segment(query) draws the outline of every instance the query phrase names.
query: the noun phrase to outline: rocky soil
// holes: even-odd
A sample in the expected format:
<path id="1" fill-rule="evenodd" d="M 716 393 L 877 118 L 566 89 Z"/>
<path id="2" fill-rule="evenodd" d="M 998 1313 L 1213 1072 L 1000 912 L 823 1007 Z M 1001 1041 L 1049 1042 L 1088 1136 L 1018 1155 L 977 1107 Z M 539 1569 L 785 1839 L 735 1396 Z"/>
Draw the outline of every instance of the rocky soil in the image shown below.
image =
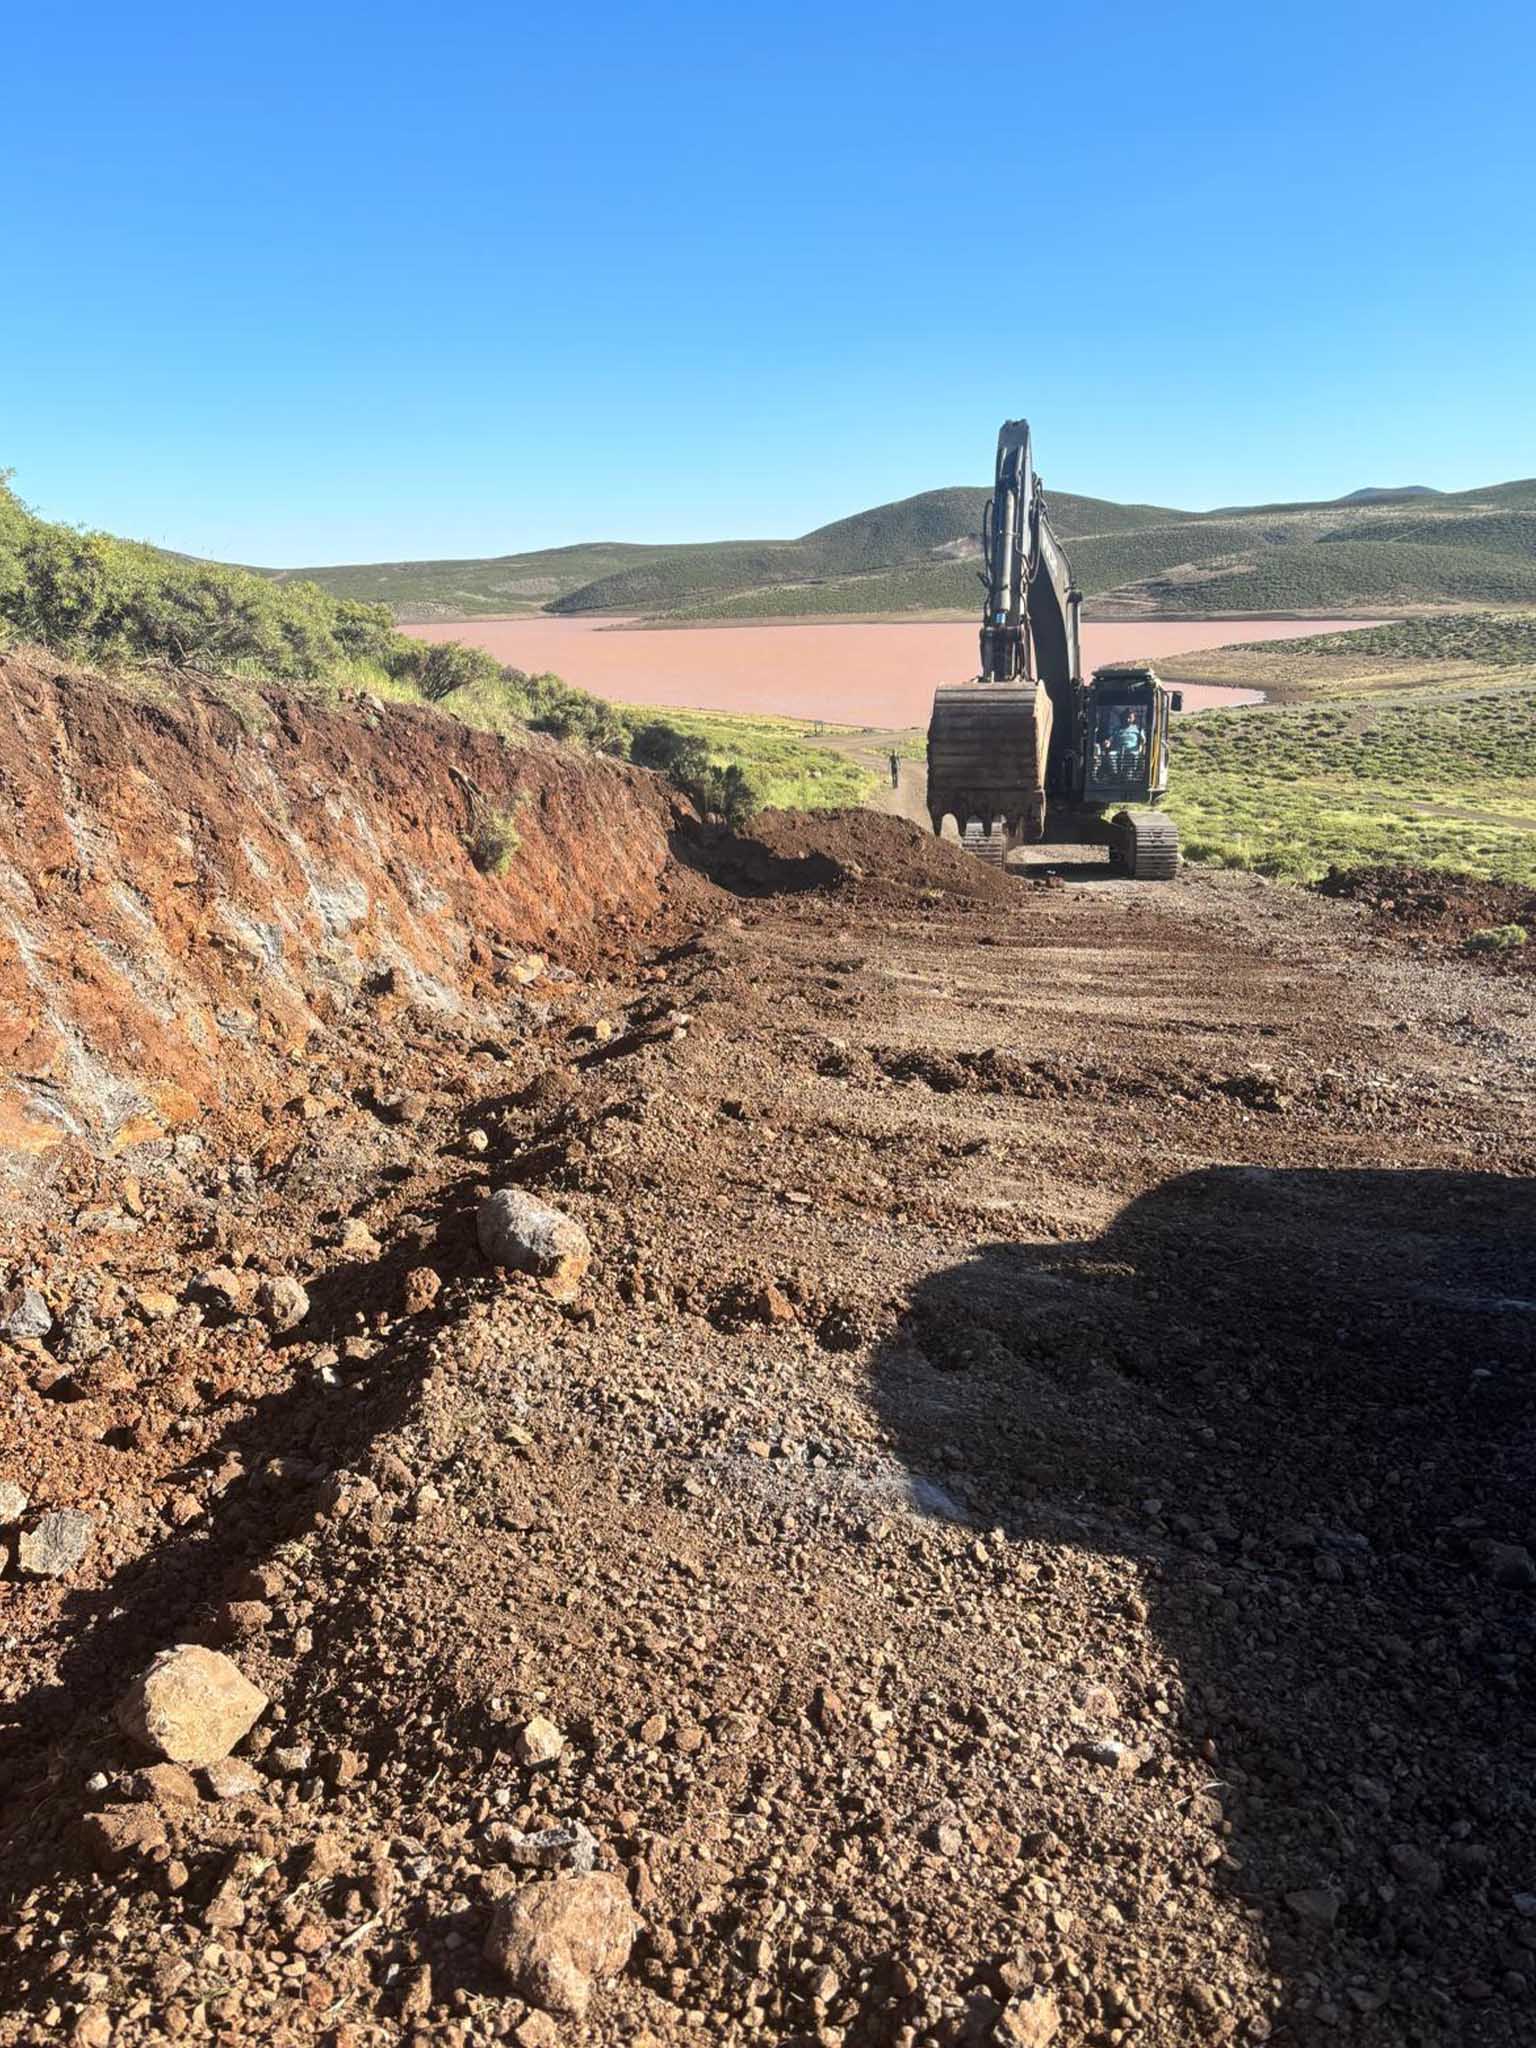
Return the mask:
<path id="1" fill-rule="evenodd" d="M 286 1020 L 259 1056 L 209 1049 L 224 1094 L 159 1109 L 156 1130 L 91 1125 L 61 1068 L 52 1144 L 15 1147 L 0 1282 L 9 1425 L 1 1451 L 0 2042 L 430 2044 L 775 2040 L 825 2044 L 1515 2044 L 1536 2034 L 1532 1416 L 1536 1020 L 1523 982 L 1420 956 L 1370 911 L 1233 876 L 1049 888 L 987 873 L 896 819 L 769 819 L 744 843 L 701 834 L 636 777 L 496 753 L 509 790 L 532 773 L 628 846 L 628 867 L 501 884 L 464 864 L 446 761 L 413 723 L 423 899 L 406 905 L 388 852 L 362 877 L 368 907 L 319 1004 L 246 972 L 242 1008 Z M 372 731 L 370 832 L 397 800 L 393 714 L 301 712 L 282 788 L 325 746 L 332 777 Z M 73 961 L 105 867 L 30 892 L 58 961 Z M 448 1003 L 373 968 L 410 915 L 434 941 Z M 174 957 L 189 984 L 225 965 L 207 914 Z M 183 899 L 172 875 L 144 891 L 158 931 Z M 98 1057 L 106 1035 L 77 1003 L 72 1044 Z M 302 936 L 309 882 L 271 896 Z M 223 887 L 216 821 L 194 887 Z M 232 806 L 258 765 L 231 737 Z"/>

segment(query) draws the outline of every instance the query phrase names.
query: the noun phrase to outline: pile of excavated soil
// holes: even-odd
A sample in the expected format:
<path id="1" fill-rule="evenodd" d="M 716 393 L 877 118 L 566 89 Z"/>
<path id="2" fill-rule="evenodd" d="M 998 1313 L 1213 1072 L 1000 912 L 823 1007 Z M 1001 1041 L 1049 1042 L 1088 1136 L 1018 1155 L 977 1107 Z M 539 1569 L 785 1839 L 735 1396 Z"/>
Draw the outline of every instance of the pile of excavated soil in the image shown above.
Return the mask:
<path id="1" fill-rule="evenodd" d="M 1480 942 L 1479 935 L 1515 927 L 1536 937 L 1536 892 L 1525 887 L 1413 867 L 1380 866 L 1349 870 L 1332 869 L 1314 888 L 1325 897 L 1365 905 L 1373 930 L 1401 938 L 1430 952 L 1461 951 L 1488 973 L 1529 974 L 1536 971 L 1536 946 L 1517 943 L 1505 946 Z"/>
<path id="2" fill-rule="evenodd" d="M 965 903 L 1000 905 L 1013 901 L 1016 883 L 951 843 L 914 824 L 864 809 L 817 812 L 766 811 L 754 818 L 745 841 L 752 849 L 746 879 L 764 892 L 790 893 L 809 886 L 847 891 L 860 905 L 898 907 L 942 899 Z"/>
<path id="3" fill-rule="evenodd" d="M 1531 1313 L 1536 1027 L 1520 985 L 1359 945 L 1360 911 L 1242 877 L 953 897 L 896 823 L 766 821 L 753 856 L 912 872 L 885 904 L 834 881 L 761 894 L 762 867 L 731 889 L 719 842 L 674 832 L 683 875 L 638 862 L 633 926 L 603 953 L 514 950 L 467 1015 L 366 989 L 286 1046 L 289 1086 L 263 1112 L 129 1148 L 72 1136 L 10 1234 L 0 1299 L 9 1432 L 0 1455 L 0 2042 L 122 2048 L 173 2040 L 416 2048 L 776 2040 L 835 2048 L 1244 2043 L 1516 2048 L 1536 2015 Z M 476 1219 L 492 1189 L 524 1189 L 586 1232 L 592 1264 L 562 1289 L 486 1262 Z M 120 1710 L 154 1658 L 179 1643 L 215 1648 L 265 1700 L 229 1680 L 169 1761 Z M 473 889 L 450 852 L 422 884 Z"/>

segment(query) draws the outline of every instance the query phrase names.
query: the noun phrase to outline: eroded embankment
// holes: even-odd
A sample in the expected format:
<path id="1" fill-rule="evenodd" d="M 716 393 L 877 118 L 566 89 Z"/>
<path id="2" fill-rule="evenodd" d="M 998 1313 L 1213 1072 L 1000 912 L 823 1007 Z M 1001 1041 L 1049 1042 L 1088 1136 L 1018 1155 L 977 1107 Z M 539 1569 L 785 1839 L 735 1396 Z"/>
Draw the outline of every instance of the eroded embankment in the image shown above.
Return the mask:
<path id="1" fill-rule="evenodd" d="M 157 1138 L 196 1117 L 255 1109 L 294 1092 L 290 1055 L 360 1001 L 428 1008 L 472 1031 L 506 995 L 516 969 L 508 955 L 546 947 L 577 963 L 616 950 L 661 907 L 672 807 L 658 779 L 609 761 L 579 757 L 534 736 L 515 746 L 426 711 L 360 702 L 338 708 L 274 689 L 236 699 L 196 679 L 149 696 L 13 656 L 0 663 L 0 1159 L 47 1152 L 69 1135 L 118 1147 Z M 480 872 L 490 861 L 500 848 L 504 872 Z"/>

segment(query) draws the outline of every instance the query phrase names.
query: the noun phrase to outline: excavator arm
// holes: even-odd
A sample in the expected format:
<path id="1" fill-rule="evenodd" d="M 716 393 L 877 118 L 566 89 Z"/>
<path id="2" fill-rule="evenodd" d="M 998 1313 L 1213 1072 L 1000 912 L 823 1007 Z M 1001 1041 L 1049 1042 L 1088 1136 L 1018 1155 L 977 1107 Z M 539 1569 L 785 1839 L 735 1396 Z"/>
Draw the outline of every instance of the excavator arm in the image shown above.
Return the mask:
<path id="1" fill-rule="evenodd" d="M 983 541 L 987 598 L 981 631 L 981 681 L 1003 683 L 1039 680 L 1051 703 L 1051 757 L 1046 774 L 1047 789 L 1062 787 L 1060 769 L 1075 740 L 1081 673 L 1079 618 L 1081 595 L 1072 580 L 1070 565 L 1052 529 L 1040 480 L 1033 468 L 1028 421 L 1005 421 L 999 435 L 994 492 L 984 515 Z"/>

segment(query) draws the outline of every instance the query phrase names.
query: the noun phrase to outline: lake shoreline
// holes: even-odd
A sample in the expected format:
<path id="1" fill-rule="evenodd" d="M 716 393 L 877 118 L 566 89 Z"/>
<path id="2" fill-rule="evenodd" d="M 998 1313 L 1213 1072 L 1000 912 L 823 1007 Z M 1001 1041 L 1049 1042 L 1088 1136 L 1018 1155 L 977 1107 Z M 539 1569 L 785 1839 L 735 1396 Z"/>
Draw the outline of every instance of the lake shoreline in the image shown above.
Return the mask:
<path id="1" fill-rule="evenodd" d="M 556 673 L 569 684 L 611 701 L 651 708 L 778 716 L 884 730 L 927 725 L 936 685 L 967 680 L 977 672 L 977 630 L 974 618 L 716 622 L 681 622 L 670 628 L 618 616 L 530 614 L 491 619 L 403 623 L 400 630 L 423 641 L 463 640 L 528 673 Z M 1083 621 L 1083 670 L 1125 659 L 1172 664 L 1178 657 L 1247 641 L 1270 641 L 1365 627 L 1377 621 L 1308 615 L 1227 619 Z M 1234 680 L 1181 685 L 1188 710 L 1261 703 L 1263 692 Z"/>

